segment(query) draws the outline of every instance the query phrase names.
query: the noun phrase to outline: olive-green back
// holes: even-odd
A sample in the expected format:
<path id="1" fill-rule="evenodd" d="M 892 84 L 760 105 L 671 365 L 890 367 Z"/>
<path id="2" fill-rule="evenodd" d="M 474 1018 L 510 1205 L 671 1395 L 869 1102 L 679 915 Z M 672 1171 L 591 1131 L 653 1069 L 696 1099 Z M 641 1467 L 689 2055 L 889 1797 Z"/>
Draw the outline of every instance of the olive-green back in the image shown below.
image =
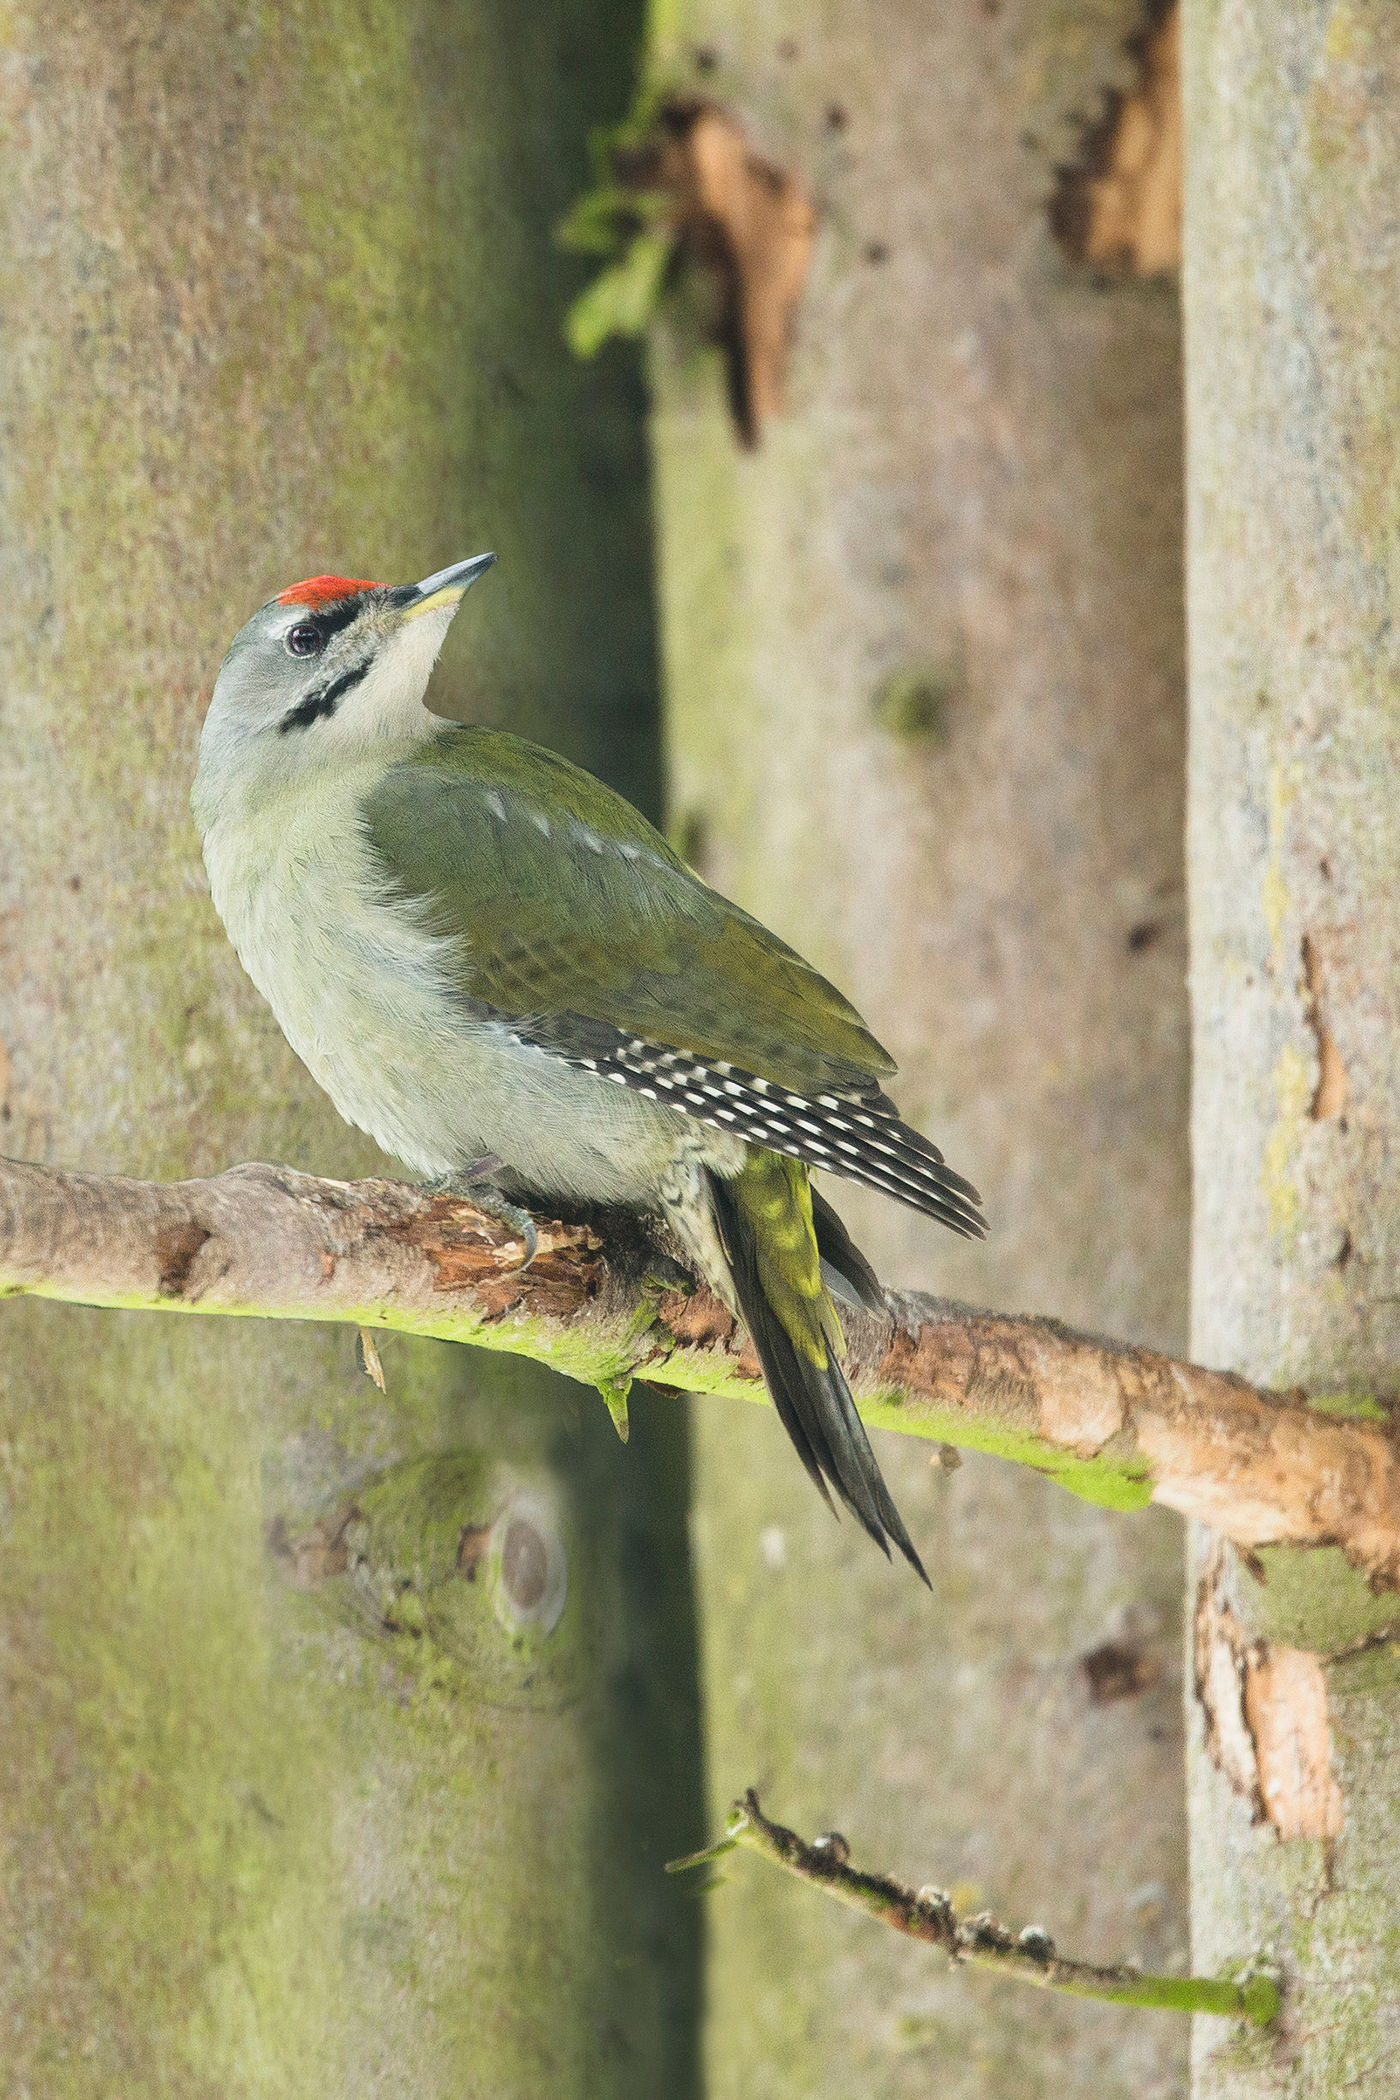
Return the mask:
<path id="1" fill-rule="evenodd" d="M 785 944 L 702 882 L 628 802 L 568 761 L 505 732 L 460 727 L 443 733 L 414 757 L 391 767 L 363 810 L 369 842 L 394 890 L 422 904 L 425 925 L 460 940 L 462 993 L 516 1019 L 578 1017 L 664 1047 L 731 1064 L 796 1092 L 867 1092 L 895 1067 L 848 1001 Z"/>

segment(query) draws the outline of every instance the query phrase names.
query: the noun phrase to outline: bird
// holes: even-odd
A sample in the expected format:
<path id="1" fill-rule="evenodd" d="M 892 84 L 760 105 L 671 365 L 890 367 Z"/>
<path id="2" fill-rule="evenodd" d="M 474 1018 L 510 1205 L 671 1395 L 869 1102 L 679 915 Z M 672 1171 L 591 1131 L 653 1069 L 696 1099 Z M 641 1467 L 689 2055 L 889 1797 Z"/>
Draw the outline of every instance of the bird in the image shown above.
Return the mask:
<path id="1" fill-rule="evenodd" d="M 640 813 L 602 782 L 557 754 L 500 728 L 449 722 L 424 704 L 432 667 L 465 594 L 496 560 L 483 553 L 404 586 L 323 574 L 284 588 L 248 619 L 227 650 L 202 727 L 191 801 L 215 906 L 242 964 L 296 1053 L 342 1115 L 421 1178 L 509 1219 L 533 1253 L 532 1207 L 570 1203 L 625 1207 L 661 1218 L 693 1267 L 750 1334 L 774 1408 L 819 1492 L 845 1506 L 889 1559 L 892 1544 L 927 1584 L 928 1575 L 890 1494 L 847 1385 L 836 1300 L 885 1310 L 877 1277 L 810 1176 L 813 1168 L 878 1189 L 965 1237 L 985 1234 L 979 1194 L 899 1112 L 883 1088 L 896 1068 L 852 1004 L 795 951 L 704 882 Z"/>

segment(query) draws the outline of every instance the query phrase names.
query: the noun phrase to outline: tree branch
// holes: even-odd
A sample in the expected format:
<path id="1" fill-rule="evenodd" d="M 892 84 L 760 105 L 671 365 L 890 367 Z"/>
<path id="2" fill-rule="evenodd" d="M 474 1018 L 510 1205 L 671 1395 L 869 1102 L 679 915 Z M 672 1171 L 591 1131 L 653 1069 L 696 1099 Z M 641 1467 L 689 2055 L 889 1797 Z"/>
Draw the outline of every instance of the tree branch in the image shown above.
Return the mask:
<path id="1" fill-rule="evenodd" d="M 668 1871 L 677 1872 L 710 1863 L 736 1847 L 749 1849 L 836 1899 L 901 1933 L 941 1949 L 953 1963 L 985 1967 L 1056 1992 L 1136 2006 L 1241 2017 L 1263 2027 L 1276 2019 L 1281 2002 L 1277 1982 L 1261 1971 L 1238 1979 L 1147 1975 L 1130 1965 L 1100 1966 L 1060 1957 L 1049 1935 L 1035 1926 L 1015 1935 L 989 1913 L 959 1919 L 946 1892 L 931 1887 L 915 1891 L 887 1877 L 851 1868 L 846 1840 L 832 1831 L 809 1843 L 763 1814 L 754 1789 L 732 1807 L 724 1837 L 708 1850 L 670 1864 Z"/>
<path id="2" fill-rule="evenodd" d="M 632 1375 L 682 1389 L 763 1398 L 756 1357 L 724 1307 L 690 1280 L 644 1224 L 624 1213 L 539 1222 L 539 1254 L 527 1271 L 506 1228 L 465 1201 L 392 1181 L 330 1182 L 269 1165 L 243 1165 L 211 1179 L 163 1185 L 0 1162 L 0 1295 L 28 1294 L 102 1307 L 347 1322 L 486 1346 L 533 1357 L 601 1389 L 616 1408 Z M 1337 1545 L 1375 1587 L 1400 1587 L 1400 1447 L 1392 1410 L 1372 1396 L 1314 1404 L 1132 1346 L 1080 1335 L 1050 1320 L 989 1313 L 923 1295 L 890 1293 L 888 1318 L 843 1311 L 851 1385 L 870 1423 L 1027 1462 L 1090 1501 L 1126 1509 L 1155 1501 L 1201 1520 L 1246 1550 L 1270 1544 Z"/>

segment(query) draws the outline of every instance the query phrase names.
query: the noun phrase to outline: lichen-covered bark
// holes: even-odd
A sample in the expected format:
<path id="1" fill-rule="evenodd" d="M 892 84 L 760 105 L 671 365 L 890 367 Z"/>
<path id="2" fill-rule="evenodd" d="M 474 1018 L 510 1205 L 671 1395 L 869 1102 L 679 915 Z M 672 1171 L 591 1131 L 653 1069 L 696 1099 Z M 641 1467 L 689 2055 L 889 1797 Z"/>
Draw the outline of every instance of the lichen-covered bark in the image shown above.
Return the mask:
<path id="1" fill-rule="evenodd" d="M 685 0 L 668 54 L 700 90 L 741 114 L 769 159 L 801 167 L 820 205 L 820 230 L 787 379 L 788 415 L 767 422 L 757 454 L 736 449 L 714 361 L 669 321 L 655 358 L 659 520 L 676 829 L 707 874 L 774 925 L 848 989 L 900 1063 L 895 1096 L 986 1194 L 993 1232 L 985 1247 L 959 1247 L 911 1212 L 832 1190 L 885 1278 L 1033 1311 L 1172 1346 L 1184 1338 L 1187 1258 L 1186 1032 L 1181 844 L 1183 743 L 1178 319 L 1171 285 L 1096 286 L 1063 261 L 1043 207 L 1105 85 L 1130 85 L 1131 4 L 1011 0 L 1001 7 Z M 1011 1910 L 1106 1958 L 1129 1945 L 1152 1967 L 1186 1960 L 1178 1679 L 1180 1547 L 1172 1520 L 1078 1510 L 1037 1481 L 974 1457 L 953 1472 L 888 1439 L 879 1454 L 935 1583 L 933 1600 L 895 1578 L 804 1493 L 774 1422 L 712 1407 L 698 1417 L 698 1514 L 712 1818 L 751 1780 L 785 1821 L 841 1828 L 864 1856 L 956 1863 L 960 1900 Z M 714 2100 L 843 2095 L 1167 2095 L 1184 2081 L 1184 2036 L 1160 2017 L 1015 2001 L 749 1872 L 709 1902 L 712 1960 L 707 2052 Z M 1078 1659 L 1113 1635 L 1141 1653 L 1152 1688 L 1096 1705 Z"/>
<path id="2" fill-rule="evenodd" d="M 406 579 L 486 544 L 503 559 L 441 670 L 444 701 L 547 733 L 645 799 L 655 794 L 646 544 L 634 388 L 571 366 L 558 333 L 568 287 L 549 232 L 585 175 L 584 132 L 625 100 L 638 21 L 629 5 L 512 9 L 485 1 L 46 4 L 0 15 L 0 576 L 0 1149 L 17 1157 L 170 1176 L 258 1153 L 337 1172 L 376 1164 L 317 1095 L 241 974 L 208 902 L 186 801 L 200 716 L 226 640 L 270 590 L 323 568 Z M 627 2094 L 689 2089 L 693 1908 L 662 1885 L 660 1861 L 697 1835 L 683 1803 L 693 1764 L 678 1446 L 645 1410 L 625 1455 L 596 1404 L 443 1344 L 387 1342 L 387 1401 L 356 1372 L 350 1334 L 11 1305 L 0 1311 L 0 2060 L 5 2091 L 61 2096 Z"/>
<path id="3" fill-rule="evenodd" d="M 537 1217 L 532 1260 L 513 1227 L 458 1197 L 379 1178 L 345 1184 L 258 1163 L 171 1185 L 0 1161 L 0 1297 L 22 1294 L 128 1312 L 346 1322 L 358 1326 L 370 1374 L 383 1383 L 371 1329 L 468 1343 L 551 1366 L 600 1391 L 626 1441 L 629 1391 L 636 1377 L 677 1390 L 769 1402 L 751 1337 L 711 1292 L 690 1282 L 644 1220 L 594 1211 L 569 1222 Z M 1400 1630 L 1400 1458 L 1394 1408 L 1371 1397 L 1260 1390 L 1239 1377 L 1073 1330 L 1045 1317 L 999 1314 L 912 1292 L 885 1293 L 882 1311 L 844 1309 L 845 1373 L 863 1416 L 874 1425 L 940 1443 L 940 1465 L 963 1448 L 1022 1463 L 1097 1507 L 1136 1511 L 1153 1502 L 1197 1518 L 1251 1555 L 1273 1554 L 1271 1613 L 1280 1634 L 1301 1600 L 1288 1601 L 1286 1547 L 1304 1545 L 1334 1554 L 1331 1595 L 1348 1588 L 1350 1610 L 1330 1627 L 1332 1651 Z M 1141 1676 L 1142 1658 L 1113 1642 L 1114 1675 Z"/>
<path id="4" fill-rule="evenodd" d="M 1393 1386 L 1400 1333 L 1395 1192 L 1400 1161 L 1400 743 L 1397 739 L 1395 433 L 1400 412 L 1400 238 L 1393 198 L 1400 139 L 1400 24 L 1393 10 L 1361 0 L 1320 8 L 1276 0 L 1189 0 L 1184 14 L 1187 151 L 1186 255 L 1191 683 L 1190 873 L 1195 1093 L 1194 1347 L 1255 1377 L 1335 1387 L 1361 1380 Z M 1326 1670 L 1333 1775 L 1341 1794 L 1341 1837 L 1280 1842 L 1193 1737 L 1190 1780 L 1195 1958 L 1207 1964 L 1265 1947 L 1281 1961 L 1288 1992 L 1284 2046 L 1237 2048 L 1200 2035 L 1195 2084 L 1203 2100 L 1400 2091 L 1400 1657 L 1393 1643 L 1358 1644 Z M 1267 1588 L 1236 1569 L 1230 1596 L 1244 1635 L 1332 1653 L 1350 1639 L 1368 1600 L 1331 1555 L 1270 1555 Z"/>

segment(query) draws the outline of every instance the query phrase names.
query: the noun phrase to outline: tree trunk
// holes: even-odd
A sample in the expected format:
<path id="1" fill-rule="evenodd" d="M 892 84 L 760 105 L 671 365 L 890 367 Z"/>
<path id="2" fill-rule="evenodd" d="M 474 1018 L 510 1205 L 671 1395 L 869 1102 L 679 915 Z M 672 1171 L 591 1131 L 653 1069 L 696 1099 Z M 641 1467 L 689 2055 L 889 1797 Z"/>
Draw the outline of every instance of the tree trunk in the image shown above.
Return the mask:
<path id="1" fill-rule="evenodd" d="M 206 1171 L 254 1154 L 339 1173 L 375 1167 L 373 1150 L 338 1125 L 240 972 L 208 901 L 187 803 L 202 706 L 231 633 L 272 590 L 323 569 L 408 579 L 488 544 L 503 562 L 456 632 L 438 695 L 540 733 L 654 797 L 653 667 L 637 382 L 622 362 L 590 378 L 568 360 L 559 331 L 569 284 L 549 235 L 585 176 L 584 130 L 624 105 L 639 26 L 633 6 L 370 5 L 51 4 L 10 9 L 4 34 L 0 688 L 0 1147 L 18 1157 L 163 1175 Z M 388 1341 L 386 1400 L 357 1373 L 348 1331 L 144 1319 L 16 1303 L 2 1314 L 0 1572 L 4 1625 L 0 2086 L 14 2095 L 619 2095 L 693 2091 L 694 1907 L 661 1881 L 660 1861 L 697 1838 L 682 1446 L 674 1425 L 645 1410 L 626 1454 L 591 1394 L 442 1345 Z"/>
<path id="2" fill-rule="evenodd" d="M 1283 1383 L 1393 1395 L 1397 1346 L 1395 1187 L 1400 1165 L 1400 770 L 1396 733 L 1395 432 L 1400 411 L 1395 170 L 1400 157 L 1400 24 L 1392 10 L 1361 4 L 1321 10 L 1279 0 L 1191 0 L 1185 25 L 1189 177 L 1186 212 L 1191 680 L 1190 870 L 1195 1094 L 1194 1349 L 1210 1361 Z M 1284 2038 L 1241 2051 L 1209 2026 L 1198 2038 L 1195 2087 L 1203 2097 L 1400 2091 L 1400 1651 L 1380 1636 L 1400 1621 L 1394 1596 L 1374 1597 L 1327 1552 L 1266 1554 L 1267 1587 L 1243 1568 L 1207 1564 L 1198 1550 L 1203 1673 L 1218 1718 L 1221 1644 L 1244 1671 L 1233 1758 L 1193 1723 L 1190 1779 L 1195 1959 L 1207 1966 L 1264 1952 L 1282 1964 L 1288 1995 Z M 1270 1786 L 1270 1745 L 1284 1739 L 1295 1782 L 1311 1717 L 1315 1785 L 1290 1824 Z"/>
<path id="3" fill-rule="evenodd" d="M 1169 284 L 1093 285 L 1056 251 L 1044 206 L 1100 86 L 1127 83 L 1132 6 L 949 8 L 689 0 L 668 59 L 743 118 L 771 158 L 804 171 L 822 212 L 789 381 L 789 410 L 746 456 L 730 429 L 715 360 L 672 323 L 657 342 L 654 421 L 676 830 L 709 877 L 775 926 L 847 989 L 901 1064 L 896 1098 L 983 1189 L 993 1226 L 987 1246 L 958 1246 L 923 1220 L 842 1187 L 833 1192 L 883 1276 L 1176 1346 L 1185 1337 L 1187 1256 L 1186 1034 L 1181 846 L 1183 745 L 1178 314 Z M 751 1780 L 783 1821 L 844 1829 L 861 1857 L 1044 1926 L 1103 1959 L 1131 1949 L 1153 1967 L 1186 1961 L 1178 1660 L 1180 1537 L 1173 1520 L 1087 1510 L 1024 1472 L 979 1459 L 935 1470 L 911 1440 L 884 1439 L 879 1454 L 935 1582 L 933 1600 L 816 1504 L 773 1418 L 709 1405 L 697 1415 L 698 1535 L 712 1818 Z M 711 2096 L 1175 2094 L 1185 2078 L 1186 2034 L 1167 2017 L 1052 2004 L 944 1973 L 934 1959 L 752 1870 L 712 1899 L 708 2060 Z M 1124 1674 L 1094 1677 L 1079 1660 L 1112 1642 Z"/>

